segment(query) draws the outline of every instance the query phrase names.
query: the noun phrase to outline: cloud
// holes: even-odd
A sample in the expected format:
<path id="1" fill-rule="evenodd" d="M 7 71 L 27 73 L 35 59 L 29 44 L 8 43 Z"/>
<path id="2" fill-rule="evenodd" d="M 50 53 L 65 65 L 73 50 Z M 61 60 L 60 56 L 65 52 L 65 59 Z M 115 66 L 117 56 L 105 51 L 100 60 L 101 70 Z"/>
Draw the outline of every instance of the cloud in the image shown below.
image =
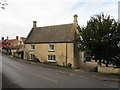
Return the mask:
<path id="1" fill-rule="evenodd" d="M 75 5 L 73 5 L 71 10 L 75 13 L 77 13 L 79 16 L 79 24 L 82 25 L 86 25 L 87 20 L 89 20 L 92 15 L 94 15 L 102 13 L 102 12 L 108 15 L 110 15 L 117 20 L 118 14 L 117 13 L 118 9 L 117 6 L 118 2 L 117 2 L 110 0 L 110 2 L 104 2 L 100 0 L 96 0 L 99 2 L 89 2 L 90 0 L 85 1 L 87 2 L 77 2 L 73 4 Z"/>
<path id="2" fill-rule="evenodd" d="M 23 36 L 25 36 L 26 37 L 30 31 L 32 27 L 32 21 L 36 20 L 37 22 L 37 26 L 42 26 L 58 24 L 72 23 L 73 21 L 73 16 L 74 14 L 78 14 L 78 21 L 81 26 L 84 25 L 86 25 L 87 20 L 89 20 L 91 15 L 98 14 L 102 12 L 112 15 L 116 20 L 117 18 L 117 6 L 118 0 L 109 0 L 109 2 L 106 0 L 68 0 L 7 0 L 7 1 L 9 5 L 5 7 L 7 8 L 6 9 L 0 12 L 0 29 L 2 33 L 0 33 L 0 36 L 8 36 L 11 38 L 15 38 L 16 35 Z"/>

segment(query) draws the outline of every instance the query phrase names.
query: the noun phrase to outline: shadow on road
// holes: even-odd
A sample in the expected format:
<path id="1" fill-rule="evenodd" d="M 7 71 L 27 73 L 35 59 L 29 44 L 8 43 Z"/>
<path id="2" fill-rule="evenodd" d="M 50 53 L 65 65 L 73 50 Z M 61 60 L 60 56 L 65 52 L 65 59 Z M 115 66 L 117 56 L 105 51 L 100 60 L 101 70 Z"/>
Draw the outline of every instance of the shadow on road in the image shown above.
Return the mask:
<path id="1" fill-rule="evenodd" d="M 4 74 L 2 74 L 2 90 L 4 90 L 4 88 L 20 88 L 20 86 L 14 83 Z"/>
<path id="2" fill-rule="evenodd" d="M 13 84 L 13 80 L 12 82 L 5 74 L 2 74 L 2 90 L 40 90 L 40 88 L 22 88 L 18 85 L 14 83 Z"/>

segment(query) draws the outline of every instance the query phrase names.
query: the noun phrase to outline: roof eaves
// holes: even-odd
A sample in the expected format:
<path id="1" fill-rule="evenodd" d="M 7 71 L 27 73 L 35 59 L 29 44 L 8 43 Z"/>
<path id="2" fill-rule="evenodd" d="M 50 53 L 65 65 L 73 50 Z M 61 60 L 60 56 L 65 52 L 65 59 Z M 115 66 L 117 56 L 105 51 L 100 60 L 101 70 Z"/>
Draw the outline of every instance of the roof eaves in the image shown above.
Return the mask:
<path id="1" fill-rule="evenodd" d="M 24 44 L 35 44 L 48 43 L 73 43 L 73 41 L 67 41 L 65 42 L 27 42 Z"/>

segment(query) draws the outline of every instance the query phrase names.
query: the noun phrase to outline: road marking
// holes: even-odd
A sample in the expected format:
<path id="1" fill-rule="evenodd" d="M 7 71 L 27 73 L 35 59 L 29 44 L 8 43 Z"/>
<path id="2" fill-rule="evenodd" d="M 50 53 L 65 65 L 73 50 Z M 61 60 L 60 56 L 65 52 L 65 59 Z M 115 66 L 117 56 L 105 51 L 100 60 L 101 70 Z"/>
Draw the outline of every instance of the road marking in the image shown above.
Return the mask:
<path id="1" fill-rule="evenodd" d="M 73 76 L 75 75 L 71 73 L 70 75 Z"/>
<path id="2" fill-rule="evenodd" d="M 22 69 L 22 68 L 15 65 L 14 67 L 19 68 L 17 69 Z"/>
<path id="3" fill-rule="evenodd" d="M 62 71 L 58 70 L 56 71 L 58 72 L 70 75 L 70 76 L 74 76 L 74 74 L 72 73 Z"/>
<path id="4" fill-rule="evenodd" d="M 30 73 L 41 78 L 46 79 L 55 83 L 58 83 L 58 81 L 44 76 L 31 72 L 28 73 Z"/>
<path id="5" fill-rule="evenodd" d="M 11 64 L 12 66 L 18 69 L 23 69 L 21 67 L 16 64 Z"/>
<path id="6" fill-rule="evenodd" d="M 63 71 L 58 70 L 55 71 L 62 73 L 68 73 Z"/>
<path id="7" fill-rule="evenodd" d="M 34 62 L 29 62 L 32 64 L 37 64 Z"/>
<path id="8" fill-rule="evenodd" d="M 10 65 L 19 69 L 21 69 L 25 67 L 25 66 L 14 63 L 10 64 Z"/>
<path id="9" fill-rule="evenodd" d="M 79 76 L 79 77 L 86 78 L 87 80 L 88 77 L 83 76 Z"/>

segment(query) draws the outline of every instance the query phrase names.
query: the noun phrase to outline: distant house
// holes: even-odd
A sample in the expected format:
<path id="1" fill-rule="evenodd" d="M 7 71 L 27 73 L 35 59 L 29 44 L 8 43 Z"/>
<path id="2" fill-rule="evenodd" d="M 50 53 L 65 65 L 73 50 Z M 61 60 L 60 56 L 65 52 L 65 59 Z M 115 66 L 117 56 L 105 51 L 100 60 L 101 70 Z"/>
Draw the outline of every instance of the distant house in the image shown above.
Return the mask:
<path id="1" fill-rule="evenodd" d="M 78 15 L 74 15 L 74 23 L 67 24 L 55 25 L 51 26 L 37 27 L 36 23 L 38 22 L 34 21 L 33 22 L 33 27 L 28 35 L 26 40 L 25 43 L 25 52 L 24 59 L 31 60 L 33 60 L 36 56 L 41 62 L 45 62 L 54 63 L 60 65 L 65 66 L 69 64 L 71 64 L 73 68 L 76 68 L 80 66 L 80 62 L 83 61 L 83 53 L 79 52 L 77 46 L 74 42 L 74 33 L 77 32 L 78 34 L 78 30 L 77 27 L 79 26 L 77 20 Z"/>
<path id="2" fill-rule="evenodd" d="M 24 43 L 26 39 L 25 37 L 20 37 L 18 45 L 24 45 Z"/>
<path id="3" fill-rule="evenodd" d="M 13 51 L 13 55 L 14 57 L 18 57 L 23 59 L 24 57 L 24 43 L 26 39 L 25 37 L 20 37 L 18 44 L 16 45 L 14 50 Z"/>
<path id="4" fill-rule="evenodd" d="M 0 53 L 2 50 L 2 40 L 0 40 Z"/>
<path id="5" fill-rule="evenodd" d="M 9 54 L 13 54 L 13 52 L 12 51 L 16 48 L 14 47 L 18 44 L 19 40 L 18 42 L 18 36 L 16 36 L 16 39 L 11 39 L 9 40 L 8 38 L 2 41 L 2 52 L 5 53 Z"/>
<path id="6" fill-rule="evenodd" d="M 1 37 L 0 44 L 0 52 L 2 52 L 2 42 L 4 41 L 4 37 Z"/>

